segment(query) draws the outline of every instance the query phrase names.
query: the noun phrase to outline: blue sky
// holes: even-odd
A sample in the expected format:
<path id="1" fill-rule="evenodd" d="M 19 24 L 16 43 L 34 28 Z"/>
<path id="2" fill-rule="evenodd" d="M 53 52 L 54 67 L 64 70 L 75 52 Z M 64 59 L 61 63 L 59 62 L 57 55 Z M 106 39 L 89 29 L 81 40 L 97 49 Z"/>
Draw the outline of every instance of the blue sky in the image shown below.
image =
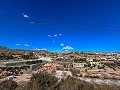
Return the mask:
<path id="1" fill-rule="evenodd" d="M 53 51 L 103 51 L 101 52 L 110 51 L 120 51 L 120 4 L 119 6 L 120 0 L 0 0 L 0 45 L 2 46 L 6 46 L 10 48 L 19 49 L 45 49 Z"/>

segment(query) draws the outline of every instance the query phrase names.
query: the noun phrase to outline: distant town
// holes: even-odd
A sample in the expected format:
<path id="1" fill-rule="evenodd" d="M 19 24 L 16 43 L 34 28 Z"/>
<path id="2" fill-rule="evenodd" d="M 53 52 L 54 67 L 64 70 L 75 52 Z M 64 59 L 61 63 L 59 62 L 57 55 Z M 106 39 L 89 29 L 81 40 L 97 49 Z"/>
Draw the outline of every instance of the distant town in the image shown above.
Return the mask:
<path id="1" fill-rule="evenodd" d="M 14 49 L 10 49 L 6 47 L 1 46 L 0 49 L 0 79 L 1 81 L 5 80 L 9 80 L 11 79 L 17 82 L 17 83 L 28 82 L 33 73 L 40 73 L 38 72 L 46 73 L 46 72 L 60 79 L 70 76 L 75 78 L 80 79 L 84 81 L 91 82 L 91 80 L 99 84 L 101 83 L 112 84 L 120 85 L 120 53 L 113 53 L 91 52 L 68 52 L 66 53 L 52 52 L 45 50 L 26 50 Z"/>

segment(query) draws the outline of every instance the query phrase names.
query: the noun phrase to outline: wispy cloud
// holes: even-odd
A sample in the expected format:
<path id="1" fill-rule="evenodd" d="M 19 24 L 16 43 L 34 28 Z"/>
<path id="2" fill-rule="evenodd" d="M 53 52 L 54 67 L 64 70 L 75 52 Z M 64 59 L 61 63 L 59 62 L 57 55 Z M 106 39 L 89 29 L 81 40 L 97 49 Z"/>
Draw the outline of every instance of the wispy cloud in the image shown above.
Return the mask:
<path id="1" fill-rule="evenodd" d="M 48 37 L 51 37 L 51 35 L 48 35 Z"/>
<path id="2" fill-rule="evenodd" d="M 38 49 L 40 48 L 36 48 L 33 50 L 48 50 L 46 48 Z"/>
<path id="3" fill-rule="evenodd" d="M 24 44 L 24 46 L 31 46 L 28 44 Z"/>
<path id="4" fill-rule="evenodd" d="M 73 50 L 74 48 L 70 46 L 67 46 L 62 48 L 65 50 Z"/>
<path id="5" fill-rule="evenodd" d="M 29 16 L 23 13 L 24 14 L 22 14 L 24 18 L 29 18 Z"/>
<path id="6" fill-rule="evenodd" d="M 64 44 L 62 43 L 59 45 L 64 46 Z"/>
<path id="7" fill-rule="evenodd" d="M 70 50 L 65 50 L 65 52 L 68 52 Z"/>
<path id="8" fill-rule="evenodd" d="M 16 46 L 20 46 L 20 44 L 15 44 Z"/>
<path id="9" fill-rule="evenodd" d="M 42 50 L 37 48 L 36 48 L 33 50 Z"/>
<path id="10" fill-rule="evenodd" d="M 59 34 L 60 37 L 62 34 Z"/>
<path id="11" fill-rule="evenodd" d="M 29 22 L 30 24 L 34 24 L 34 22 Z"/>
<path id="12" fill-rule="evenodd" d="M 41 50 L 48 50 L 46 48 L 42 48 Z"/>

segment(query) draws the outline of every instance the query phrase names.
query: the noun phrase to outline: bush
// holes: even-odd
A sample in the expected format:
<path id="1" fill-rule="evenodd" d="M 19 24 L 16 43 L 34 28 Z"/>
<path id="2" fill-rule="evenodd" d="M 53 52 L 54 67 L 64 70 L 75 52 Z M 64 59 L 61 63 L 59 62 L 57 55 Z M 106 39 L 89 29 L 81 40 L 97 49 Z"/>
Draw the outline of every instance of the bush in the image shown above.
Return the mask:
<path id="1" fill-rule="evenodd" d="M 62 81 L 58 81 L 58 79 L 53 76 L 50 75 L 46 73 L 37 73 L 39 74 L 34 74 L 31 78 L 30 82 L 28 83 L 27 87 L 26 87 L 23 89 L 20 90 L 119 90 L 120 87 L 111 85 L 100 85 L 93 83 L 89 83 L 84 81 L 78 80 L 80 79 L 76 79 L 74 78 L 69 76 L 65 79 L 60 80 Z"/>
<path id="2" fill-rule="evenodd" d="M 75 64 L 76 63 L 80 63 L 87 62 L 86 59 L 81 58 L 79 59 L 74 59 Z"/>
<path id="3" fill-rule="evenodd" d="M 80 70 L 78 69 L 71 69 L 70 71 L 72 72 L 73 76 L 77 76 L 75 75 L 80 74 Z"/>
<path id="4" fill-rule="evenodd" d="M 27 86 L 27 90 L 52 90 L 54 86 L 55 86 L 58 81 L 58 79 L 57 78 L 46 73 L 36 73 L 38 74 L 33 74 L 33 75 L 30 80 L 30 81 Z"/>
<path id="5" fill-rule="evenodd" d="M 17 86 L 17 83 L 15 81 L 9 80 L 4 80 L 6 81 L 2 81 L 0 84 L 0 90 L 15 90 Z"/>

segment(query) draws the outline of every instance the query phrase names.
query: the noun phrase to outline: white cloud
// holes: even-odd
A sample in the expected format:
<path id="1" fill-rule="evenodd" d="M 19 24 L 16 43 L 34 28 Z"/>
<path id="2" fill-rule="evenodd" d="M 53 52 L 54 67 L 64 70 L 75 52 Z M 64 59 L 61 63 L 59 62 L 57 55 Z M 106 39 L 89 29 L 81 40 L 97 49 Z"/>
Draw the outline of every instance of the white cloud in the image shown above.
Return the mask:
<path id="1" fill-rule="evenodd" d="M 57 37 L 57 34 L 55 34 L 54 37 Z"/>
<path id="2" fill-rule="evenodd" d="M 24 44 L 24 46 L 31 46 L 28 44 Z"/>
<path id="3" fill-rule="evenodd" d="M 62 34 L 59 34 L 60 37 Z"/>
<path id="4" fill-rule="evenodd" d="M 16 46 L 20 46 L 20 44 L 16 44 Z"/>
<path id="5" fill-rule="evenodd" d="M 64 44 L 62 43 L 59 45 L 64 46 Z"/>
<path id="6" fill-rule="evenodd" d="M 65 50 L 65 52 L 68 52 L 70 50 Z"/>
<path id="7" fill-rule="evenodd" d="M 48 37 L 51 37 L 51 35 L 48 35 Z"/>
<path id="8" fill-rule="evenodd" d="M 37 48 L 33 50 L 48 50 L 46 48 L 42 48 L 42 49 Z"/>
<path id="9" fill-rule="evenodd" d="M 62 48 L 65 50 L 73 50 L 74 48 L 70 46 L 67 46 Z"/>
<path id="10" fill-rule="evenodd" d="M 29 16 L 23 13 L 24 14 L 22 14 L 24 18 L 29 18 Z"/>

